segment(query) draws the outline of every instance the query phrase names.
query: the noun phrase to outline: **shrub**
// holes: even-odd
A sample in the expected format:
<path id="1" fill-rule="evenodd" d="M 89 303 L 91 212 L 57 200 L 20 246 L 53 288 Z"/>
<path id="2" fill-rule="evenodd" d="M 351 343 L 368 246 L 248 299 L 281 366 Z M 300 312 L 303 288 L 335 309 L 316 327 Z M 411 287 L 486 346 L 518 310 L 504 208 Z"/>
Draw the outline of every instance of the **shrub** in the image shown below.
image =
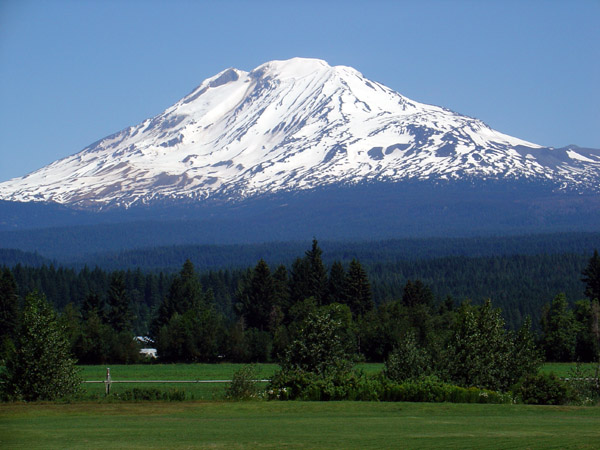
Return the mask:
<path id="1" fill-rule="evenodd" d="M 115 396 L 117 398 L 124 401 L 156 401 L 160 400 L 167 401 L 184 401 L 186 396 L 184 390 L 174 389 L 168 391 L 164 391 L 154 388 L 133 388 Z"/>
<path id="2" fill-rule="evenodd" d="M 353 371 L 342 376 L 317 376 L 311 373 L 297 371 L 279 372 L 273 377 L 267 393 L 269 399 L 291 400 L 295 399 L 315 401 L 342 400 L 425 402 L 482 403 L 512 403 L 512 395 L 476 388 L 465 388 L 448 384 L 443 382 L 434 376 L 411 380 L 401 383 L 396 383 L 382 376 L 368 377 L 361 373 Z"/>
<path id="3" fill-rule="evenodd" d="M 382 390 L 381 381 L 375 378 L 370 378 L 359 372 L 354 371 L 344 372 L 333 372 L 327 375 L 319 375 L 314 373 L 298 370 L 290 370 L 277 373 L 273 377 L 267 391 L 268 399 L 322 401 L 349 400 L 356 400 L 375 401 L 379 400 Z"/>
<path id="4" fill-rule="evenodd" d="M 226 391 L 225 396 L 227 399 L 236 400 L 246 400 L 257 397 L 258 393 L 258 388 L 256 378 L 257 377 L 255 367 L 251 365 L 246 365 L 234 373 L 232 380 Z"/>
<path id="5" fill-rule="evenodd" d="M 598 377 L 600 373 L 600 364 L 593 368 L 586 370 L 578 363 L 577 366 L 569 371 L 568 384 L 571 394 L 573 402 L 584 405 L 595 404 L 600 401 L 600 383 Z"/>
<path id="6" fill-rule="evenodd" d="M 415 380 L 407 381 L 402 384 L 387 382 L 383 390 L 383 394 L 381 400 L 386 401 L 432 402 L 473 403 L 508 403 L 512 401 L 512 396 L 503 394 L 492 391 L 473 387 L 469 388 L 465 388 L 445 383 L 433 376 Z"/>
<path id="7" fill-rule="evenodd" d="M 430 357 L 426 350 L 418 346 L 415 337 L 413 333 L 408 333 L 404 340 L 400 344 L 390 355 L 385 364 L 384 375 L 391 380 L 396 382 L 400 382 L 411 379 L 415 379 L 430 373 Z"/>
<path id="8" fill-rule="evenodd" d="M 552 373 L 550 374 L 542 374 L 530 375 L 525 378 L 518 388 L 518 392 L 522 402 L 527 404 L 556 405 L 565 404 L 569 399 L 569 390 L 567 385 Z"/>

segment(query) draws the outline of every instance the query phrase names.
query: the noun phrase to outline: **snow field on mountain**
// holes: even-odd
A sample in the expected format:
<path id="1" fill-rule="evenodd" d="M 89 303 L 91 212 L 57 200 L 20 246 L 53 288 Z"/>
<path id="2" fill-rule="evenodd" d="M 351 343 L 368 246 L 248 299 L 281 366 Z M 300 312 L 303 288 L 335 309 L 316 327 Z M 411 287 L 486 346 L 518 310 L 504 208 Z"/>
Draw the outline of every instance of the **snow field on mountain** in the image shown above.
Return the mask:
<path id="1" fill-rule="evenodd" d="M 290 60 L 268 62 L 249 72 L 229 68 L 203 82 L 187 96 L 155 117 L 94 143 L 79 153 L 53 163 L 29 175 L 0 184 L 0 199 L 18 201 L 46 201 L 96 207 L 111 205 L 124 206 L 164 199 L 203 199 L 215 197 L 234 201 L 252 196 L 284 190 L 307 189 L 339 183 L 356 183 L 366 180 L 398 182 L 409 179 L 434 180 L 459 180 L 464 178 L 554 180 L 560 188 L 597 189 L 600 184 L 600 152 L 593 150 L 549 149 L 495 131 L 482 122 L 439 107 L 415 102 L 380 84 L 366 79 L 355 69 L 344 66 L 330 67 L 325 61 L 295 58 Z"/>

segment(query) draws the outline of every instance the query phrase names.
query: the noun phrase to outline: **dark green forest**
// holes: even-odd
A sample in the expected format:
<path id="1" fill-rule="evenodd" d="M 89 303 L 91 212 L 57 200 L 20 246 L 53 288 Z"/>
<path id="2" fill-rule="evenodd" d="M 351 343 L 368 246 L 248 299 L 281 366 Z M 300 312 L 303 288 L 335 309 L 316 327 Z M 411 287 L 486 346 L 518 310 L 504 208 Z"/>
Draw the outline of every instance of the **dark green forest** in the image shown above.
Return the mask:
<path id="1" fill-rule="evenodd" d="M 583 298 L 585 286 L 581 279 L 581 273 L 588 261 L 590 254 L 542 254 L 475 257 L 458 256 L 377 263 L 360 261 L 369 278 L 374 305 L 378 305 L 399 299 L 408 280 L 420 280 L 429 287 L 438 301 L 442 301 L 449 297 L 457 304 L 468 298 L 475 304 L 482 304 L 488 297 L 501 310 L 509 328 L 517 330 L 526 315 L 531 315 L 535 329 L 539 326 L 542 306 L 559 293 L 564 293 L 571 304 Z M 9 267 L 16 281 L 19 297 L 24 298 L 28 293 L 36 290 L 44 294 L 57 309 L 62 310 L 69 304 L 80 307 L 89 293 L 105 296 L 113 273 L 122 272 L 125 285 L 135 311 L 134 326 L 137 334 L 146 334 L 153 312 L 167 292 L 177 271 L 149 271 L 138 268 L 124 271 L 85 267 L 78 269 L 50 264 L 38 266 L 19 264 Z M 213 292 L 217 310 L 229 320 L 234 318 L 235 293 L 240 283 L 248 273 L 248 269 L 235 268 L 199 271 L 194 263 L 202 287 Z M 347 269 L 350 262 L 337 261 Z M 324 252 L 324 264 L 331 260 Z M 178 271 L 186 258 L 182 258 L 179 263 Z M 347 260 L 349 253 L 344 255 Z"/>
<path id="2" fill-rule="evenodd" d="M 189 258 L 198 272 L 226 269 L 244 269 L 253 265 L 262 257 L 270 266 L 284 265 L 289 266 L 299 254 L 304 252 L 307 241 L 273 242 L 254 244 L 208 245 L 175 245 L 128 249 L 124 243 L 118 251 L 95 251 L 85 244 L 77 245 L 78 256 L 69 257 L 58 252 L 46 252 L 39 250 L 35 253 L 12 249 L 7 245 L 18 245 L 18 241 L 9 241 L 0 248 L 0 265 L 12 266 L 19 264 L 31 266 L 53 265 L 82 269 L 86 266 L 97 267 L 110 271 L 138 268 L 144 271 L 161 271 L 174 273 L 179 270 L 183 262 Z M 587 254 L 592 248 L 600 248 L 600 233 L 563 233 L 487 237 L 439 238 L 414 238 L 362 241 L 318 241 L 323 249 L 323 261 L 328 264 L 338 261 L 348 264 L 354 257 L 366 265 L 383 264 L 458 256 L 471 257 L 486 257 L 524 255 Z M 106 239 L 112 240 L 118 236 L 109 235 Z M 65 240 L 71 233 L 66 233 Z"/>
<path id="3" fill-rule="evenodd" d="M 60 313 L 76 357 L 83 363 L 134 362 L 139 360 L 139 345 L 131 339 L 134 334 L 149 336 L 163 361 L 279 361 L 308 318 L 325 309 L 344 325 L 344 344 L 352 347 L 352 353 L 367 361 L 382 361 L 408 341 L 432 356 L 444 351 L 463 311 L 494 311 L 510 333 L 535 332 L 538 346 L 550 361 L 594 360 L 598 354 L 598 340 L 600 260 L 598 256 L 566 254 L 473 257 L 453 256 L 442 258 L 364 264 L 357 259 L 327 263 L 319 243 L 314 239 L 312 246 L 290 264 L 271 266 L 262 258 L 249 268 L 201 272 L 187 259 L 176 273 L 133 270 L 107 271 L 99 268 L 78 270 L 54 265 L 35 267 L 18 265 L 3 268 L 0 289 L 3 352 L 10 351 L 11 336 L 16 327 L 24 298 L 32 291 L 44 295 Z"/>

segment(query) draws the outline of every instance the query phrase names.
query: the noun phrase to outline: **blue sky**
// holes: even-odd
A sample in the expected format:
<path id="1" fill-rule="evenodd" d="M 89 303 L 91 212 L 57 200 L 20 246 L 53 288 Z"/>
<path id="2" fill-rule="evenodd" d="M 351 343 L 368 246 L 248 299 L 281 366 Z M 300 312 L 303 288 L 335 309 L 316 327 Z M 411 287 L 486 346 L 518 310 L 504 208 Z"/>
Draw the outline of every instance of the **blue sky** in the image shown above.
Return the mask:
<path id="1" fill-rule="evenodd" d="M 538 144 L 557 147 L 573 144 L 600 149 L 600 0 L 542 1 L 441 0 L 421 1 L 309 1 L 177 1 L 128 0 L 65 1 L 0 0 L 0 181 L 25 174 L 78 151 L 94 141 L 162 112 L 207 78 L 228 67 L 250 70 L 267 61 L 298 56 L 324 59 L 332 65 L 347 65 L 415 100 L 438 105 L 482 120 L 497 130 Z"/>

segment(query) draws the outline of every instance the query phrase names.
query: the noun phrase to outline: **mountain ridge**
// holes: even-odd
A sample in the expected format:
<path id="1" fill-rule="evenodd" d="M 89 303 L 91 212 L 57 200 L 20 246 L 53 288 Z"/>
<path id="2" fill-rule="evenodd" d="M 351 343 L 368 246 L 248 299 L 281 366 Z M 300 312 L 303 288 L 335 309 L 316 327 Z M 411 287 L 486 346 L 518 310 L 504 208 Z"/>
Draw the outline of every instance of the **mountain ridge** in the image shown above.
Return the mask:
<path id="1" fill-rule="evenodd" d="M 442 108 L 413 101 L 345 66 L 330 66 L 323 60 L 295 58 L 290 60 L 266 62 L 249 72 L 228 68 L 205 80 L 189 94 L 157 116 L 99 140 L 82 150 L 23 177 L 0 183 L 0 200 L 24 202 L 52 202 L 83 209 L 101 210 L 173 202 L 234 202 L 274 193 L 308 190 L 320 187 L 366 183 L 417 181 L 440 182 L 466 181 L 526 181 L 548 185 L 548 190 L 581 193 L 600 193 L 600 150 L 570 146 L 559 149 L 544 147 L 495 131 L 481 121 Z"/>

